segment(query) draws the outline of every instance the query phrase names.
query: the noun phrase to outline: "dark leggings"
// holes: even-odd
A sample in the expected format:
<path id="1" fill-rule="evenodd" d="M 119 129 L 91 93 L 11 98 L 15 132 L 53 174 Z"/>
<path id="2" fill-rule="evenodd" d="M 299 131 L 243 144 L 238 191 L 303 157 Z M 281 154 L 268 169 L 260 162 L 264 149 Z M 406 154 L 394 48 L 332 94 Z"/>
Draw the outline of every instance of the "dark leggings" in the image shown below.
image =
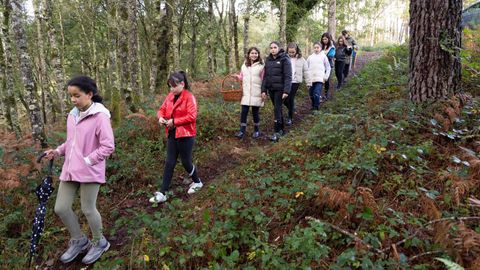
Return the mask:
<path id="1" fill-rule="evenodd" d="M 344 73 L 345 61 L 335 61 L 335 73 L 337 80 L 337 88 L 339 88 L 342 86 L 344 78 Z"/>
<path id="2" fill-rule="evenodd" d="M 283 101 L 282 98 L 283 92 L 281 91 L 269 91 L 269 95 L 271 100 L 274 107 L 274 128 L 275 132 L 279 132 L 279 131 L 284 129 L 283 122 L 283 114 L 282 110 L 283 104 L 282 106 Z"/>
<path id="3" fill-rule="evenodd" d="M 259 121 L 260 123 L 259 111 L 260 107 L 256 106 L 252 106 L 242 105 L 241 115 L 240 117 L 241 127 L 241 131 L 244 132 L 245 132 L 247 124 L 247 118 L 250 106 L 252 108 L 252 112 L 254 124 L 254 128 L 256 132 L 257 131 L 259 130 Z"/>
<path id="4" fill-rule="evenodd" d="M 185 169 L 194 182 L 199 183 L 200 181 L 197 174 L 197 168 L 193 165 L 192 160 L 192 152 L 194 144 L 195 138 L 191 137 L 177 138 L 169 137 L 167 141 L 167 154 L 164 171 L 162 184 L 161 188 L 161 192 L 164 193 L 169 190 L 170 185 L 177 159 L 180 154 L 182 164 Z"/>
<path id="5" fill-rule="evenodd" d="M 350 61 L 346 62 L 345 63 L 344 69 L 343 71 L 344 79 L 348 77 L 350 66 Z"/>
<path id="6" fill-rule="evenodd" d="M 290 94 L 288 96 L 283 102 L 283 103 L 288 109 L 288 116 L 291 120 L 293 118 L 294 110 L 295 109 L 294 104 L 295 106 L 294 102 L 295 96 L 300 84 L 298 83 L 292 83 L 291 88 Z"/>

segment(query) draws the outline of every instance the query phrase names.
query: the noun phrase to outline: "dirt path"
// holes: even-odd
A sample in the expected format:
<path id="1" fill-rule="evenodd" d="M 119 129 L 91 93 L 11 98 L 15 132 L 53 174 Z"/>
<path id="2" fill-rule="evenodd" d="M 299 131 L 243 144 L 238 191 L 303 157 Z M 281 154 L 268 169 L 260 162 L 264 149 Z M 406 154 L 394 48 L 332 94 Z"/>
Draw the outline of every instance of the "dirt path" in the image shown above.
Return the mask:
<path id="1" fill-rule="evenodd" d="M 250 137 L 248 132 L 243 140 L 239 140 L 233 136 L 226 138 L 219 138 L 214 143 L 217 151 L 212 154 L 212 158 L 205 163 L 197 163 L 203 181 L 206 186 L 224 176 L 225 172 L 228 172 L 242 163 L 246 157 L 255 153 L 259 147 L 269 149 L 274 143 L 270 142 L 268 137 L 273 131 L 273 127 L 271 119 L 272 115 L 263 115 L 263 128 L 261 137 L 255 140 Z M 154 208 L 144 195 L 134 195 L 136 190 L 132 190 L 126 194 L 119 194 L 103 202 L 109 206 L 99 210 L 105 215 L 104 222 L 106 228 L 113 228 L 115 221 L 108 218 L 109 213 L 114 208 L 119 210 L 121 216 L 132 216 L 130 210 L 140 209 L 149 213 L 153 213 L 161 210 L 164 206 L 163 203 Z M 289 131 L 303 125 L 305 120 L 311 113 L 310 109 L 311 105 L 308 95 L 300 95 L 296 101 L 296 111 L 294 117 L 294 123 L 291 127 L 286 127 L 287 137 Z M 111 250 L 119 250 L 130 241 L 128 232 L 128 228 L 122 228 L 113 235 L 105 234 L 111 244 Z M 346 81 L 346 83 L 362 69 L 365 64 L 380 57 L 382 52 L 363 52 L 357 59 L 354 70 L 350 74 Z M 94 265 L 86 266 L 81 263 L 81 258 L 78 258 L 70 264 L 64 265 L 58 260 L 52 265 L 43 269 L 68 269 L 66 270 L 92 269 Z M 176 175 L 176 179 L 173 179 L 171 190 L 182 189 L 184 192 L 175 192 L 175 198 L 179 198 L 183 200 L 188 200 L 189 196 L 185 193 L 186 185 L 180 176 Z M 59 257 L 61 252 L 59 250 L 54 256 Z M 301 91 L 306 91 L 305 87 L 298 90 Z M 334 78 L 333 86 L 336 83 Z M 332 97 L 335 98 L 335 92 Z M 62 248 L 66 248 L 65 244 Z"/>

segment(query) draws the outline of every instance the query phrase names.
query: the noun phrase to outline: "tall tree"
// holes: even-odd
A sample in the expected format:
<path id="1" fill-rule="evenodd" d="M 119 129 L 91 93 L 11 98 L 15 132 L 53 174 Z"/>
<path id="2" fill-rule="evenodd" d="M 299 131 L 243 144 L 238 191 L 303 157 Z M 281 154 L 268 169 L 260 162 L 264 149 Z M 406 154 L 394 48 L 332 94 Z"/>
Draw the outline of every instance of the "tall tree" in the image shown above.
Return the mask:
<path id="1" fill-rule="evenodd" d="M 141 88 L 139 86 L 139 70 L 138 47 L 138 0 L 128 0 L 128 27 L 129 25 L 128 34 L 128 58 L 130 77 L 129 84 L 129 88 L 128 92 L 133 93 L 137 93 L 140 98 L 143 96 Z"/>
<path id="2" fill-rule="evenodd" d="M 25 15 L 24 4 L 22 0 L 12 0 L 11 3 L 12 9 L 12 28 L 17 48 L 18 58 L 19 56 L 21 78 L 26 91 L 25 99 L 28 106 L 28 110 L 30 123 L 34 140 L 40 143 L 42 147 L 47 147 L 46 140 L 40 107 L 36 93 L 36 88 L 32 70 L 33 70 L 32 66 L 31 59 L 28 53 L 27 38 L 25 30 L 23 26 L 23 16 Z"/>
<path id="3" fill-rule="evenodd" d="M 49 80 L 52 87 L 55 92 L 59 105 L 61 114 L 65 116 L 67 109 L 67 94 L 65 90 L 65 80 L 62 62 L 62 56 L 63 54 L 58 45 L 57 38 L 56 30 L 54 25 L 53 10 L 52 0 L 44 0 L 45 10 L 45 23 L 47 31 L 49 41 L 50 45 L 50 67 L 53 72 L 53 80 Z M 59 23 L 62 25 L 62 22 Z"/>
<path id="4" fill-rule="evenodd" d="M 279 40 L 282 47 L 284 47 L 286 46 L 287 38 L 286 28 L 287 20 L 287 0 L 280 0 L 280 20 L 279 25 L 280 23 L 279 34 Z"/>
<path id="5" fill-rule="evenodd" d="M 4 102 L 6 109 L 6 117 L 10 128 L 15 134 L 17 138 L 20 138 L 22 133 L 20 127 L 14 88 L 14 81 L 13 62 L 10 35 L 9 33 L 10 25 L 11 7 L 8 0 L 1 0 L 3 5 L 3 9 L 0 9 L 0 21 L 1 19 L 0 32 L 1 45 L 0 52 L 1 53 L 0 60 L 0 69 L 1 75 L 4 75 L 4 86 L 5 92 Z"/>
<path id="6" fill-rule="evenodd" d="M 329 0 L 328 13 L 328 31 L 333 38 L 335 38 L 336 34 L 336 0 Z"/>
<path id="7" fill-rule="evenodd" d="M 249 33 L 250 21 L 251 5 L 251 1 L 253 0 L 246 0 L 245 3 L 246 6 L 244 16 L 244 26 L 243 33 L 244 37 L 243 44 L 243 51 L 244 55 L 246 55 L 248 51 L 249 46 Z"/>
<path id="8" fill-rule="evenodd" d="M 172 60 L 173 70 L 179 70 L 180 68 L 180 62 L 179 45 L 180 47 L 179 38 L 179 17 L 177 9 L 178 9 L 178 0 L 169 0 L 168 2 L 167 0 L 168 6 L 171 10 L 170 32 L 171 36 L 172 44 L 171 42 Z"/>
<path id="9" fill-rule="evenodd" d="M 238 49 L 238 17 L 236 14 L 236 10 L 235 6 L 236 2 L 235 0 L 230 0 L 230 4 L 229 19 L 230 26 L 231 44 L 232 44 L 231 49 L 233 50 L 232 57 L 233 61 L 232 66 L 233 66 L 235 70 L 239 68 L 239 62 L 240 62 Z"/>
<path id="10" fill-rule="evenodd" d="M 207 64 L 208 76 L 211 80 L 215 75 L 214 52 L 214 40 L 215 36 L 213 35 L 214 31 L 214 27 L 215 19 L 214 15 L 213 4 L 214 0 L 208 0 L 208 23 L 207 21 L 209 35 L 207 35 Z"/>
<path id="11" fill-rule="evenodd" d="M 415 102 L 422 102 L 432 99 L 437 99 L 446 97 L 453 94 L 458 91 L 460 82 L 461 68 L 459 53 L 461 45 L 461 34 L 460 27 L 462 7 L 462 1 L 454 0 L 433 0 L 429 1 L 417 0 L 411 0 L 410 5 L 410 61 L 409 65 L 410 69 L 409 77 L 410 99 Z"/>

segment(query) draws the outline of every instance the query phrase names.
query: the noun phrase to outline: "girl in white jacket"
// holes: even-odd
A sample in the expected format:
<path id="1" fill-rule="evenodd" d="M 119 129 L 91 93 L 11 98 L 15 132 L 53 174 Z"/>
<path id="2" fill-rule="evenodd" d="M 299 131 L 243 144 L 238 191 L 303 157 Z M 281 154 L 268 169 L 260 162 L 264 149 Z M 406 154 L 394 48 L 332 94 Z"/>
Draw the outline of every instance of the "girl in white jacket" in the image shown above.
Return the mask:
<path id="1" fill-rule="evenodd" d="M 284 101 L 284 105 L 288 107 L 288 117 L 286 122 L 287 126 L 292 125 L 294 110 L 295 112 L 295 106 L 294 102 L 295 96 L 300 84 L 302 83 L 304 78 L 308 82 L 308 69 L 306 60 L 303 57 L 301 51 L 297 43 L 292 42 L 287 45 L 287 52 L 290 58 L 292 66 L 292 83 L 290 93 Z"/>
<path id="2" fill-rule="evenodd" d="M 241 123 L 239 132 L 235 136 L 240 139 L 244 137 L 247 125 L 247 118 L 250 106 L 252 108 L 252 112 L 254 123 L 254 131 L 251 138 L 257 139 L 260 135 L 259 127 L 260 121 L 259 114 L 259 110 L 264 104 L 261 93 L 261 88 L 264 70 L 264 65 L 260 55 L 260 51 L 255 47 L 250 47 L 247 53 L 245 61 L 241 68 L 241 72 L 238 78 L 242 80 L 243 92 L 241 103 L 241 107 L 242 105 L 240 120 Z"/>
<path id="3" fill-rule="evenodd" d="M 310 98 L 312 102 L 312 110 L 318 110 L 320 105 L 320 99 L 322 95 L 322 91 L 324 82 L 327 81 L 330 75 L 331 68 L 327 57 L 323 51 L 322 51 L 320 42 L 315 42 L 313 47 L 314 53 L 308 57 L 307 62 L 309 77 L 308 75 L 307 85 L 309 88 L 309 92 Z"/>

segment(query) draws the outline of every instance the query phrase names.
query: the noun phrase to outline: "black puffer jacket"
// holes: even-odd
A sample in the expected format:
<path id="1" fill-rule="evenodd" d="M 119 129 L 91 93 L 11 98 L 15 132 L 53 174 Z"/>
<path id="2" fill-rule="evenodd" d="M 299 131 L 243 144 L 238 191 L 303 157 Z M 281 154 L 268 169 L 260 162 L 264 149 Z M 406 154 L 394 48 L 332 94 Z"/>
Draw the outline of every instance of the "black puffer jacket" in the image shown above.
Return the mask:
<path id="1" fill-rule="evenodd" d="M 344 62 L 347 61 L 348 55 L 349 57 L 352 53 L 352 48 L 348 48 L 345 46 L 341 46 L 343 47 L 337 47 L 336 50 L 335 57 L 336 61 L 340 61 Z M 349 63 L 349 60 L 348 61 Z"/>
<path id="2" fill-rule="evenodd" d="M 273 91 L 282 91 L 289 95 L 292 81 L 292 68 L 290 59 L 283 49 L 280 49 L 275 60 L 271 54 L 266 58 L 265 63 L 265 71 L 262 83 L 262 92 Z"/>

